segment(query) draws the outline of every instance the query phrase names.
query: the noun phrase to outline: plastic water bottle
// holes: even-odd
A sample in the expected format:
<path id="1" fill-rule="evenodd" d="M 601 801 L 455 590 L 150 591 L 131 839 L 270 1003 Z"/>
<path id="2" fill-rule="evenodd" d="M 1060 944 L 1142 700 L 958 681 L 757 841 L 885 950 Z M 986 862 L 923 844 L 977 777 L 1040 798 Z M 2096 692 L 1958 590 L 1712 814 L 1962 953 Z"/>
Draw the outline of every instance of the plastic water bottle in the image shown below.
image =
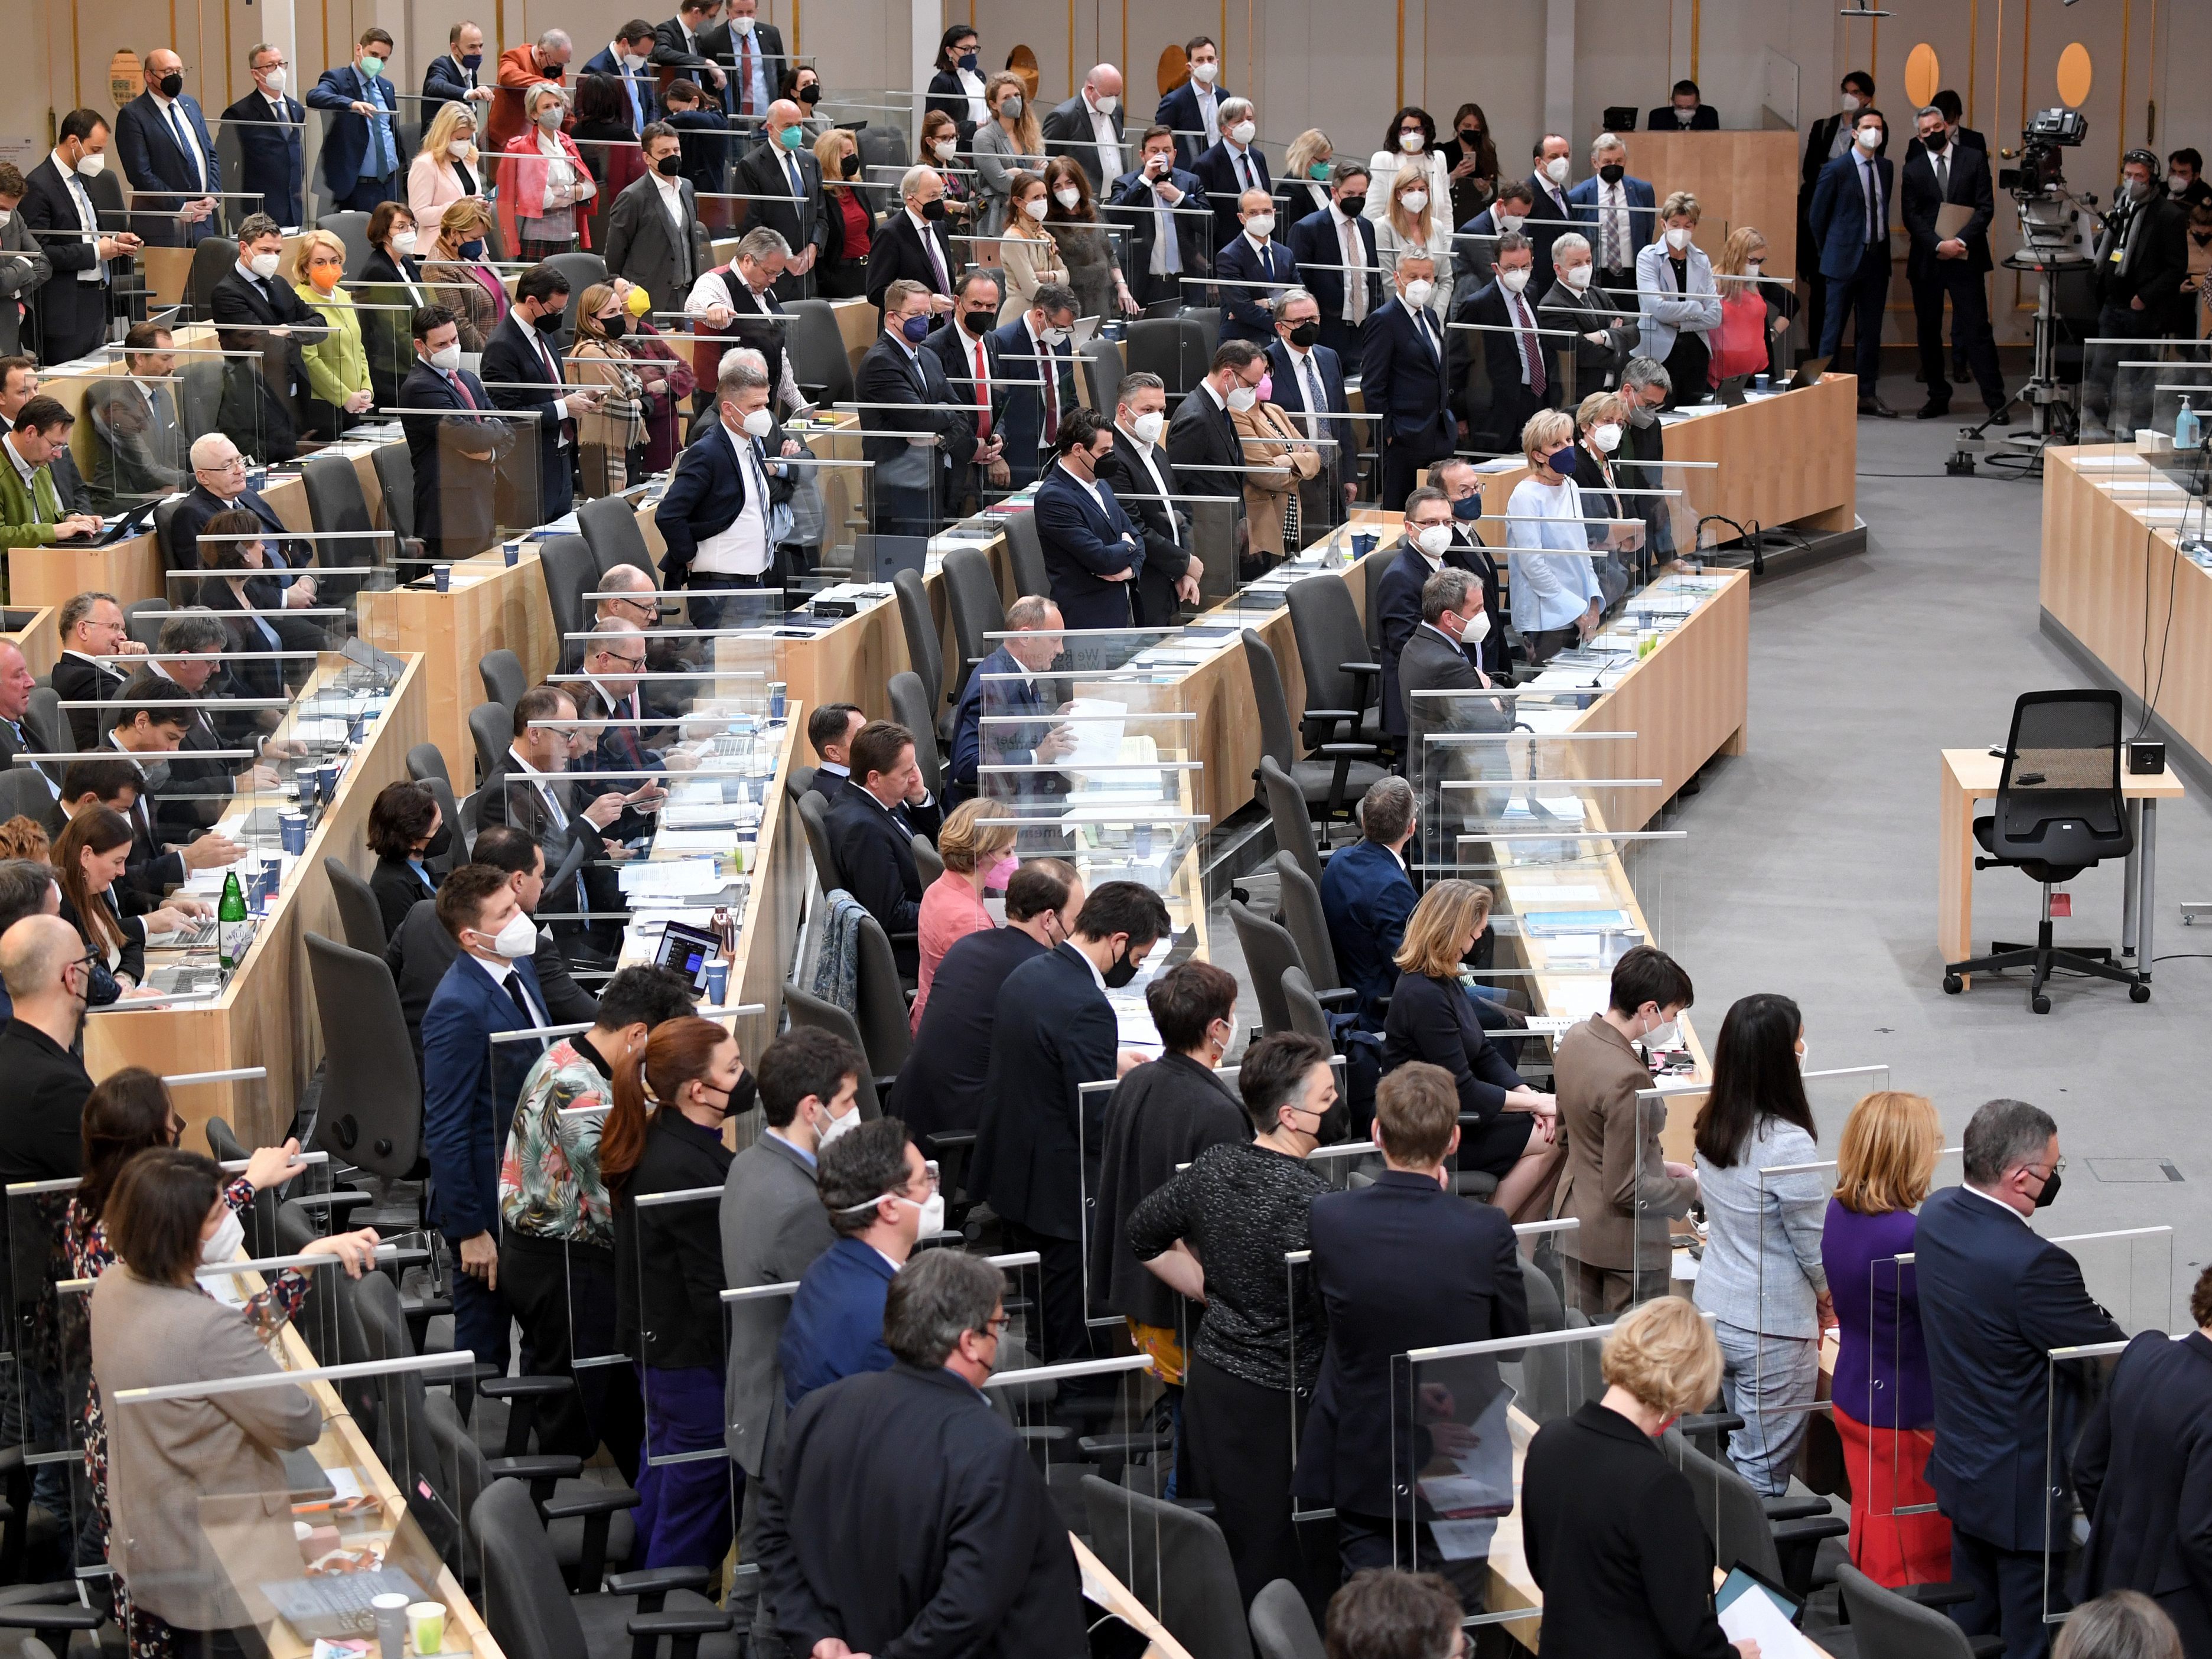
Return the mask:
<path id="1" fill-rule="evenodd" d="M 2201 422 L 2197 413 L 2188 402 L 2184 401 L 2177 415 L 2174 431 L 2174 447 L 2179 453 L 2197 449 L 2201 442 Z"/>

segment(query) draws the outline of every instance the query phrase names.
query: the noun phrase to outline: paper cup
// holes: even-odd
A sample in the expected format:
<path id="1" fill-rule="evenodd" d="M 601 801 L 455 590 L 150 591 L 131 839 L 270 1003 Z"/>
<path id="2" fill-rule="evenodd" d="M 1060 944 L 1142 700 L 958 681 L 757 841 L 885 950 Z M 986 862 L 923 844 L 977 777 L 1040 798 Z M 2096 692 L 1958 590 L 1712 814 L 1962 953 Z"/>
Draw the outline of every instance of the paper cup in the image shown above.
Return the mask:
<path id="1" fill-rule="evenodd" d="M 404 1595 L 388 1593 L 372 1597 L 371 1607 L 381 1659 L 403 1659 L 407 1623 L 408 1601 Z"/>
<path id="2" fill-rule="evenodd" d="M 435 591 L 442 595 L 450 592 L 452 570 L 451 564 L 440 563 L 434 566 L 433 572 Z"/>
<path id="3" fill-rule="evenodd" d="M 730 963 L 719 958 L 708 963 L 706 969 L 707 983 L 706 993 L 709 1006 L 725 1006 L 727 996 Z"/>
<path id="4" fill-rule="evenodd" d="M 442 1653 L 447 1610 L 443 1604 L 436 1601 L 424 1601 L 410 1604 L 405 1609 L 409 1635 L 417 1656 L 429 1656 Z"/>

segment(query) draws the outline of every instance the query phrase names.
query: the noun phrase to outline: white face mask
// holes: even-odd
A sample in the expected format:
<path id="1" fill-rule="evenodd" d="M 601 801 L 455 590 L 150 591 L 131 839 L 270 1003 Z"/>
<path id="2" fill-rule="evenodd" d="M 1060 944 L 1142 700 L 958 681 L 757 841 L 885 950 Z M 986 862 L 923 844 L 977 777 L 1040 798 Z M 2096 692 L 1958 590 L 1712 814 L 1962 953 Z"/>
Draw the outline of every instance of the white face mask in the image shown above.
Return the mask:
<path id="1" fill-rule="evenodd" d="M 1746 269 L 1747 274 L 1754 277 L 1760 276 L 1763 271 L 1763 261 L 1758 260 L 1747 261 Z"/>
<path id="2" fill-rule="evenodd" d="M 1551 159 L 1544 163 L 1542 170 L 1545 176 L 1555 185 L 1564 185 L 1570 175 L 1570 161 L 1565 156 Z"/>
<path id="3" fill-rule="evenodd" d="M 1846 91 L 1841 94 L 1840 106 L 1842 112 L 1847 115 L 1854 113 L 1862 107 L 1862 100 L 1855 94 Z"/>
<path id="4" fill-rule="evenodd" d="M 286 72 L 283 68 L 278 67 L 264 71 L 261 82 L 268 92 L 274 94 L 282 94 L 286 84 Z"/>
<path id="5" fill-rule="evenodd" d="M 1809 1043 L 1801 1037 L 1797 1045 L 1797 1058 L 1802 1072 L 1808 1069 Z"/>
<path id="6" fill-rule="evenodd" d="M 747 35 L 753 33 L 757 26 L 757 19 L 751 15 L 732 17 L 731 21 L 733 27 L 738 33 Z"/>
<path id="7" fill-rule="evenodd" d="M 1493 222 L 1501 231 L 1518 231 L 1525 222 L 1526 215 L 1498 214 L 1494 216 Z"/>
<path id="8" fill-rule="evenodd" d="M 1135 416 L 1130 425 L 1130 428 L 1134 436 L 1146 445 L 1154 445 L 1158 443 L 1165 426 L 1165 416 L 1160 411 L 1151 411 Z"/>
<path id="9" fill-rule="evenodd" d="M 456 343 L 432 351 L 428 360 L 434 368 L 449 374 L 459 370 L 462 355 L 460 347 Z"/>
<path id="10" fill-rule="evenodd" d="M 252 256 L 249 267 L 257 276 L 264 280 L 273 278 L 276 273 L 280 261 L 279 255 L 273 253 L 263 253 Z"/>
<path id="11" fill-rule="evenodd" d="M 1409 214 L 1418 216 L 1425 211 L 1429 201 L 1428 194 L 1425 191 L 1413 190 L 1404 193 L 1401 199 L 1405 210 Z"/>
<path id="12" fill-rule="evenodd" d="M 244 1230 L 236 1212 L 226 1209 L 215 1234 L 203 1242 L 199 1257 L 203 1264 L 209 1265 L 237 1260 L 245 1240 Z"/>
<path id="13" fill-rule="evenodd" d="M 1668 246 L 1677 252 L 1685 250 L 1692 244 L 1692 234 L 1691 228 L 1680 227 L 1669 227 L 1665 233 L 1665 240 Z"/>
<path id="14" fill-rule="evenodd" d="M 450 143 L 447 147 L 447 152 L 452 160 L 465 162 L 471 160 L 476 153 L 476 147 L 469 141 L 460 140 Z"/>
<path id="15" fill-rule="evenodd" d="M 1528 283 L 1531 273 L 1530 269 L 1523 268 L 1500 271 L 1498 277 L 1499 285 L 1509 294 L 1518 295 L 1525 289 Z"/>
<path id="16" fill-rule="evenodd" d="M 1233 142 L 1240 146 L 1249 146 L 1256 134 L 1256 125 L 1249 119 L 1237 123 L 1231 131 L 1229 136 Z"/>
<path id="17" fill-rule="evenodd" d="M 1855 131 L 1855 140 L 1862 149 L 1871 153 L 1880 147 L 1881 141 L 1881 132 L 1880 129 L 1862 127 Z"/>
<path id="18" fill-rule="evenodd" d="M 1560 272 L 1561 280 L 1576 291 L 1580 292 L 1586 290 L 1592 282 L 1593 266 L 1584 264 L 1565 269 Z"/>
<path id="19" fill-rule="evenodd" d="M 1252 216 L 1246 220 L 1244 228 L 1250 237 L 1256 241 L 1264 241 L 1271 235 L 1275 223 L 1274 215 L 1269 213 L 1259 213 Z"/>
<path id="20" fill-rule="evenodd" d="M 105 154 L 87 152 L 76 164 L 76 170 L 80 176 L 88 179 L 98 177 L 104 169 Z"/>
<path id="21" fill-rule="evenodd" d="M 950 161 L 954 158 L 957 149 L 957 139 L 937 140 L 933 145 L 933 152 L 940 161 Z"/>
<path id="22" fill-rule="evenodd" d="M 1219 72 L 1218 64 L 1211 61 L 1199 61 L 1191 65 L 1192 78 L 1201 86 L 1211 86 L 1217 79 Z"/>
<path id="23" fill-rule="evenodd" d="M 1063 186 L 1054 191 L 1054 197 L 1066 210 L 1073 210 L 1079 204 L 1082 196 L 1079 188 L 1072 186 Z"/>
<path id="24" fill-rule="evenodd" d="M 1094 97 L 1094 107 L 1101 113 L 1110 117 L 1119 107 L 1119 96 L 1109 94 Z"/>
<path id="25" fill-rule="evenodd" d="M 1696 112 L 1695 107 L 1685 108 L 1678 106 L 1674 109 L 1674 118 L 1680 126 L 1688 126 L 1694 118 Z"/>
<path id="26" fill-rule="evenodd" d="M 1642 1040 L 1648 1052 L 1653 1053 L 1671 1049 L 1678 1045 L 1679 1038 L 1678 1021 L 1668 1020 L 1646 1033 Z"/>
<path id="27" fill-rule="evenodd" d="M 827 1127 L 820 1131 L 817 1140 L 817 1148 L 824 1148 L 849 1131 L 860 1126 L 861 1115 L 856 1101 L 852 1109 L 839 1116 L 832 1116 Z"/>
<path id="28" fill-rule="evenodd" d="M 1034 221 L 1042 222 L 1050 206 L 1043 198 L 1034 198 L 1024 202 L 1023 210 L 1026 216 Z M 1079 200 L 1079 192 L 1070 191 L 1069 194 Z"/>
<path id="29" fill-rule="evenodd" d="M 1440 559 L 1447 553 L 1452 544 L 1453 532 L 1449 526 L 1430 525 L 1421 528 L 1415 534 L 1415 543 L 1421 551 L 1431 558 Z"/>
<path id="30" fill-rule="evenodd" d="M 417 234 L 413 229 L 396 231 L 391 238 L 391 245 L 393 250 L 402 255 L 411 254 L 417 245 Z"/>
<path id="31" fill-rule="evenodd" d="M 533 956 L 537 945 L 537 935 L 534 923 L 527 913 L 519 909 L 490 940 L 490 948 L 503 959 L 511 962 Z M 479 929 L 478 938 L 483 937 Z"/>
<path id="32" fill-rule="evenodd" d="M 1434 285 L 1429 279 L 1410 279 L 1406 287 L 1404 297 L 1407 304 L 1413 309 L 1425 309 L 1434 294 Z"/>
<path id="33" fill-rule="evenodd" d="M 1488 637 L 1491 625 L 1486 610 L 1479 611 L 1464 623 L 1462 636 L 1462 645 L 1480 645 Z"/>
<path id="34" fill-rule="evenodd" d="M 1609 454 L 1616 450 L 1623 435 L 1623 428 L 1618 422 L 1605 422 L 1594 427 L 1591 435 L 1594 444 L 1602 453 Z"/>
<path id="35" fill-rule="evenodd" d="M 13 214 L 11 210 L 0 209 L 0 228 L 5 228 L 12 220 Z"/>
<path id="36" fill-rule="evenodd" d="M 932 1237 L 945 1231 L 945 1203 L 941 1193 L 936 1193 L 918 1206 L 920 1212 L 917 1231 L 917 1238 Z"/>
<path id="37" fill-rule="evenodd" d="M 627 52 L 622 54 L 623 62 L 632 73 L 642 69 L 649 59 L 647 56 Z"/>
<path id="38" fill-rule="evenodd" d="M 1422 149 L 1425 143 L 1424 135 L 1419 131 L 1400 133 L 1399 141 L 1401 149 L 1408 154 L 1417 153 Z"/>
<path id="39" fill-rule="evenodd" d="M 743 418 L 740 423 L 743 430 L 750 437 L 765 439 L 773 428 L 773 419 L 766 408 L 750 410 Z"/>
<path id="40" fill-rule="evenodd" d="M 1254 407 L 1258 400 L 1256 389 L 1233 384 L 1225 395 L 1225 405 L 1233 412 L 1247 412 Z"/>

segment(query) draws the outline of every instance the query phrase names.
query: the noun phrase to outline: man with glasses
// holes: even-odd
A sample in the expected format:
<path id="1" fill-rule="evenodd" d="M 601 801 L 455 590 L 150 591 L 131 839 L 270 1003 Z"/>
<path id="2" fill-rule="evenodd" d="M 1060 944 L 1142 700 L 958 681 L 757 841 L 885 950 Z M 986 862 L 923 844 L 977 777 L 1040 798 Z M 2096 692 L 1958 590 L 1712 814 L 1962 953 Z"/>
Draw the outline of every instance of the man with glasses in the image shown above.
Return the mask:
<path id="1" fill-rule="evenodd" d="M 118 111 L 114 130 L 117 149 L 126 182 L 137 193 L 128 221 L 149 246 L 193 246 L 216 229 L 217 194 L 223 189 L 220 161 L 198 102 L 185 91 L 184 65 L 178 53 L 165 47 L 149 52 L 143 64 L 143 91 Z"/>
<path id="2" fill-rule="evenodd" d="M 2076 1256 L 2034 1232 L 2030 1218 L 2058 1198 L 2064 1164 L 2053 1118 L 2028 1103 L 1999 1097 L 1978 1107 L 1964 1133 L 1964 1184 L 1933 1193 L 1923 1206 L 1914 1237 L 1922 1320 L 1935 1395 L 1935 1449 L 1926 1468 L 1941 1511 L 1953 1524 L 1953 1578 L 1975 1592 L 1953 1615 L 1970 1637 L 2002 1632 L 2008 1659 L 2035 1659 L 2048 1650 L 2047 1611 L 2063 1613 L 2070 1604 L 2047 1540 L 2063 1536 L 2073 1504 L 2063 1449 L 2072 1445 L 2085 1403 L 2077 1386 L 2087 1372 L 2050 1360 L 2052 1349 L 2124 1340 L 2124 1330 L 2088 1295 Z"/>
<path id="3" fill-rule="evenodd" d="M 659 804 L 665 796 L 651 775 L 670 766 L 684 767 L 693 763 L 687 754 L 667 758 L 647 743 L 647 728 L 630 723 L 647 718 L 637 676 L 647 672 L 647 651 L 644 631 L 633 622 L 611 621 L 601 624 L 598 635 L 586 644 L 582 671 L 588 681 L 577 697 L 577 717 L 581 721 L 606 720 L 580 769 L 599 774 L 621 773 L 622 779 L 602 779 L 599 785 L 629 791 L 642 788 L 640 802 L 628 805 L 605 835 L 621 842 L 635 841 L 652 834 Z"/>
<path id="4" fill-rule="evenodd" d="M 895 1361 L 887 1370 L 848 1377 L 810 1395 L 789 1420 L 781 1479 L 760 1497 L 759 1554 L 779 1630 L 792 1654 L 883 1653 L 953 1641 L 966 1650 L 1025 1655 L 1075 1656 L 1086 1650 L 1086 1615 L 1068 1534 L 1025 1442 L 984 1398 L 1007 1328 L 1001 1270 L 952 1249 L 927 1250 L 897 1272 L 883 1302 L 883 1342 Z"/>
<path id="5" fill-rule="evenodd" d="M 305 106 L 287 93 L 289 63 L 281 47 L 264 41 L 250 47 L 247 63 L 253 84 L 249 92 L 222 111 L 222 122 L 234 129 L 240 153 L 240 191 L 259 194 L 258 209 L 288 228 L 302 223 Z"/>
<path id="6" fill-rule="evenodd" d="M 194 483 L 169 520 L 166 560 L 171 570 L 198 569 L 204 562 L 198 538 L 216 514 L 232 509 L 251 512 L 270 533 L 263 543 L 264 562 L 276 574 L 255 579 L 251 587 L 257 608 L 277 612 L 267 618 L 289 650 L 319 650 L 328 642 L 313 620 L 282 613 L 316 607 L 319 580 L 314 574 L 292 569 L 313 556 L 310 547 L 289 539 L 292 533 L 268 501 L 248 483 L 246 461 L 234 441 L 222 433 L 209 433 L 195 440 L 187 451 Z"/>

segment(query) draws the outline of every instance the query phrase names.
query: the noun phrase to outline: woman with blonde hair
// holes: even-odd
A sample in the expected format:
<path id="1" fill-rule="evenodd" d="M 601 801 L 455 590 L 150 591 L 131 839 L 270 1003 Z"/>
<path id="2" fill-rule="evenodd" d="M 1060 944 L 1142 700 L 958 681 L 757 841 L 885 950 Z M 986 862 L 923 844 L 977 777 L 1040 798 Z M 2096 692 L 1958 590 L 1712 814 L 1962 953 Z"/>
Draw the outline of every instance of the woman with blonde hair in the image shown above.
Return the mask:
<path id="1" fill-rule="evenodd" d="M 962 802 L 945 819 L 939 835 L 938 851 L 945 867 L 942 874 L 924 891 L 918 923 L 919 974 L 917 992 L 910 1015 L 910 1029 L 918 1031 L 937 967 L 953 943 L 970 933 L 989 930 L 997 925 L 983 901 L 986 889 L 1002 892 L 1018 863 L 1012 852 L 1017 835 L 1000 798 L 988 795 Z"/>
<path id="2" fill-rule="evenodd" d="M 1229 412 L 1247 469 L 1243 479 L 1248 531 L 1248 568 L 1255 576 L 1303 547 L 1309 538 L 1302 523 L 1300 486 L 1319 475 L 1322 466 L 1320 453 L 1279 405 L 1272 400 L 1272 375 L 1263 377 L 1257 390 L 1258 399 L 1249 410 Z M 1279 295 L 1277 314 L 1293 295 L 1304 296 L 1304 289 L 1291 289 Z"/>
<path id="3" fill-rule="evenodd" d="M 302 355 L 309 381 L 308 425 L 319 436 L 331 440 L 356 423 L 374 402 L 359 309 L 354 296 L 341 285 L 347 255 L 343 243 L 331 232 L 314 228 L 303 233 L 295 246 L 285 273 L 301 300 L 316 312 L 329 328 L 321 339 L 302 345 Z"/>
<path id="4" fill-rule="evenodd" d="M 1332 200 L 1330 178 L 1334 163 L 1334 145 L 1326 132 L 1315 127 L 1301 132 L 1287 146 L 1275 190 L 1279 222 L 1285 233 L 1297 220 L 1328 208 Z"/>
<path id="5" fill-rule="evenodd" d="M 1037 287 L 1042 283 L 1069 284 L 1068 270 L 1057 243 L 1043 225 L 1051 204 L 1048 190 L 1041 173 L 1018 170 L 1008 174 L 1006 212 L 999 244 L 999 256 L 1006 286 L 998 319 L 1002 325 L 1012 321 L 1031 307 Z"/>
<path id="6" fill-rule="evenodd" d="M 599 187 L 574 141 L 562 125 L 569 114 L 567 95 L 560 85 L 539 82 L 523 94 L 528 126 L 508 140 L 496 173 L 501 224 L 507 244 L 525 264 L 535 264 L 556 253 L 590 247 L 586 205 L 599 194 Z"/>
<path id="7" fill-rule="evenodd" d="M 1370 204 L 1379 196 L 1383 204 L 1375 217 L 1377 258 L 1386 272 L 1393 270 L 1401 256 L 1426 252 L 1435 262 L 1434 291 L 1430 305 L 1437 313 L 1449 316 L 1454 269 L 1449 225 L 1441 225 L 1434 203 L 1434 182 L 1427 171 L 1406 166 L 1389 174 L 1375 173 L 1370 179 Z"/>
<path id="8" fill-rule="evenodd" d="M 0 823 L 0 860 L 26 860 L 44 863 L 50 860 L 52 841 L 46 828 L 34 819 L 18 813 Z"/>
<path id="9" fill-rule="evenodd" d="M 642 403 L 643 379 L 628 362 L 624 341 L 629 321 L 624 302 L 610 283 L 594 283 L 583 289 L 576 309 L 575 343 L 566 358 L 567 377 L 571 384 L 603 388 L 605 398 L 598 409 L 578 417 L 577 441 L 581 471 L 580 494 L 588 500 L 617 493 L 628 486 L 633 460 L 647 439 Z"/>
<path id="10" fill-rule="evenodd" d="M 1951 1524 L 1934 1510 L 1935 1494 L 1924 1474 L 1933 1441 L 1932 1380 L 1921 1322 L 1914 1266 L 1899 1259 L 1915 1254 L 1916 1209 L 1930 1189 L 1942 1142 L 1936 1109 L 1924 1095 L 1881 1090 L 1865 1096 L 1851 1109 L 1837 1149 L 1837 1184 L 1822 1225 L 1821 1256 L 1838 1325 L 1838 1345 L 1831 1388 L 1835 1427 L 1844 1445 L 1851 1492 L 1850 1553 L 1858 1570 L 1888 1587 L 1948 1577 L 1951 1554 Z"/>
<path id="11" fill-rule="evenodd" d="M 1713 1611 L 1714 1553 L 1689 1480 L 1662 1449 L 1658 1438 L 1678 1418 L 1709 1406 L 1717 1386 L 1723 1364 L 1716 1338 L 1695 1308 L 1683 1297 L 1661 1297 L 1617 1319 L 1598 1356 L 1606 1389 L 1602 1396 L 1543 1425 L 1529 1443 L 1524 1462 L 1522 1496 L 1523 1549 L 1529 1571 L 1544 1594 L 1544 1649 L 1574 1654 L 1666 1654 L 1671 1659 L 1734 1659 L 1759 1651 L 1753 1643 L 1731 1644 Z"/>
<path id="12" fill-rule="evenodd" d="M 1461 1172 L 1484 1172 L 1498 1179 L 1492 1202 L 1517 1221 L 1523 1207 L 1533 1208 L 1557 1162 L 1557 1103 L 1553 1096 L 1529 1088 L 1489 1042 L 1458 974 L 1486 927 L 1493 896 L 1487 887 L 1457 878 L 1431 884 L 1409 915 L 1394 963 L 1400 969 L 1385 1024 L 1382 1065 L 1385 1074 L 1415 1060 L 1439 1066 L 1454 1078 L 1464 1120 L 1456 1166 Z"/>
<path id="13" fill-rule="evenodd" d="M 827 203 L 827 243 L 816 267 L 817 290 L 822 298 L 833 299 L 858 297 L 866 292 L 868 252 L 875 228 L 875 215 L 858 182 L 860 163 L 857 141 L 850 130 L 834 127 L 813 142 L 814 153 L 820 167 Z"/>
<path id="14" fill-rule="evenodd" d="M 477 174 L 478 125 L 475 111 L 467 103 L 452 102 L 441 107 L 429 123 L 418 153 L 409 166 L 406 204 L 418 222 L 435 223 L 444 209 L 455 200 L 482 194 L 481 182 Z"/>
<path id="15" fill-rule="evenodd" d="M 1089 316 L 1135 315 L 1140 309 L 1127 284 L 1114 242 L 1100 222 L 1091 186 L 1083 167 L 1070 155 L 1060 155 L 1048 160 L 1042 176 L 1051 198 L 1045 219 L 1046 230 L 1055 241 L 1068 274 L 1066 283 L 1078 295 L 1079 315 Z"/>
<path id="16" fill-rule="evenodd" d="M 1586 517 L 1609 521 L 1583 526 L 1589 547 L 1607 551 L 1604 558 L 1593 561 L 1601 602 L 1609 605 L 1624 597 L 1639 572 L 1645 532 L 1639 507 L 1632 512 L 1636 499 L 1621 495 L 1626 481 L 1616 477 L 1613 458 L 1627 431 L 1628 405 L 1616 392 L 1595 392 L 1583 398 L 1575 410 L 1577 443 L 1574 477 Z"/>
<path id="17" fill-rule="evenodd" d="M 1508 556 L 1514 622 L 1531 664 L 1541 664 L 1595 632 L 1602 612 L 1601 592 L 1589 555 L 1585 507 L 1575 477 L 1578 466 L 1573 414 L 1548 409 L 1529 417 L 1521 436 L 1528 471 L 1512 489 L 1508 503 L 1507 545 L 1516 550 Z"/>
<path id="18" fill-rule="evenodd" d="M 481 198 L 471 197 L 450 204 L 442 212 L 437 234 L 422 263 L 422 280 L 432 289 L 433 301 L 453 312 L 459 329 L 459 343 L 463 352 L 481 353 L 487 338 L 506 315 L 510 304 L 499 272 L 486 263 L 491 256 L 485 241 L 495 222 L 491 209 Z"/>
<path id="19" fill-rule="evenodd" d="M 994 118 L 976 128 L 973 145 L 973 165 L 976 172 L 982 209 L 975 230 L 982 237 L 996 236 L 1007 222 L 1012 179 L 1022 173 L 1040 172 L 1048 158 L 1037 119 L 1026 98 L 1024 82 L 1009 71 L 998 71 L 987 79 L 984 98 Z"/>
<path id="20" fill-rule="evenodd" d="M 1678 190 L 1667 197 L 1659 208 L 1657 240 L 1637 253 L 1637 286 L 1642 320 L 1640 354 L 1666 367 L 1674 389 L 1669 399 L 1697 403 L 1705 393 L 1711 356 L 1708 336 L 1722 323 L 1721 302 L 1711 261 L 1692 240 L 1702 211 L 1695 195 Z"/>
<path id="21" fill-rule="evenodd" d="M 1769 317 L 1769 299 L 1787 295 L 1790 290 L 1760 282 L 1768 246 L 1762 234 L 1753 227 L 1741 225 L 1732 231 L 1713 270 L 1721 300 L 1722 323 L 1709 337 L 1708 383 L 1716 388 L 1728 378 L 1769 372 L 1773 344 L 1789 326 L 1790 318 L 1779 305 Z"/>

